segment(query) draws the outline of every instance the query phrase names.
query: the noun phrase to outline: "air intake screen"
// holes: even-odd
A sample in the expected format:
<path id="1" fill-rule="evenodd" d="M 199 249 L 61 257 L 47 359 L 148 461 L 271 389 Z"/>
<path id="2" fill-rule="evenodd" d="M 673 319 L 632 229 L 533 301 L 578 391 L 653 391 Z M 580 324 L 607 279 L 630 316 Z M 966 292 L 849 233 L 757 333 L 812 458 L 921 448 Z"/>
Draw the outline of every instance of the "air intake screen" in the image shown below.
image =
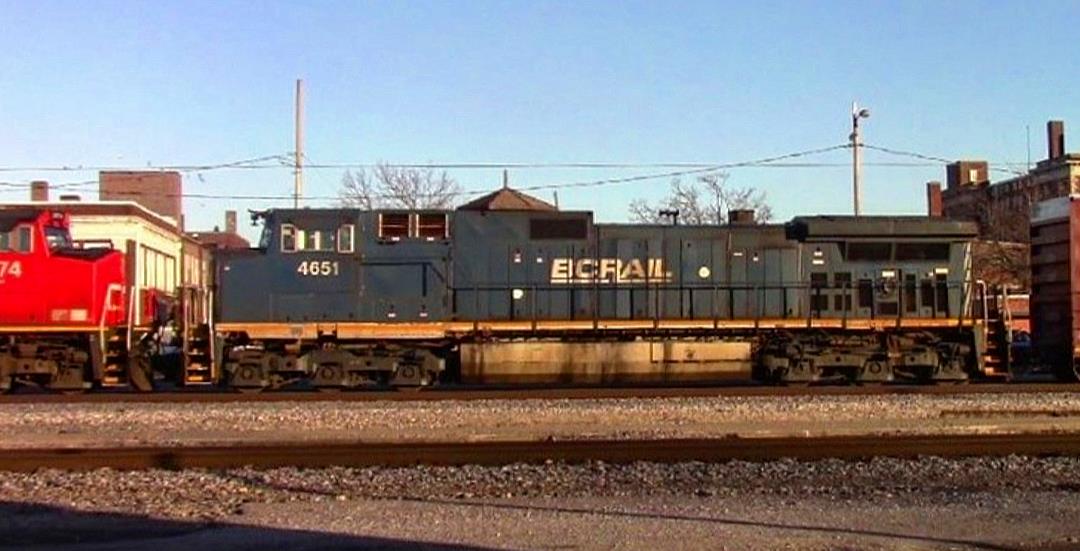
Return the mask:
<path id="1" fill-rule="evenodd" d="M 568 218 L 554 219 L 543 219 L 535 218 L 530 220 L 530 238 L 534 240 L 550 239 L 583 240 L 587 238 L 587 222 L 584 218 L 572 219 Z"/>

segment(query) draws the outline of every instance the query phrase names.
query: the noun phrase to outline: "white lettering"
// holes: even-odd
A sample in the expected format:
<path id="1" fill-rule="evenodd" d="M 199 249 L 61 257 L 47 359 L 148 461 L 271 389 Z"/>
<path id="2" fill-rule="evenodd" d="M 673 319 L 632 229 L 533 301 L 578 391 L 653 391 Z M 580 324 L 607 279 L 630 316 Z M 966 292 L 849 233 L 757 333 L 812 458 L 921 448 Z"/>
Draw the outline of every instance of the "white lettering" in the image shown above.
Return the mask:
<path id="1" fill-rule="evenodd" d="M 672 281 L 673 273 L 666 270 L 663 259 L 659 258 L 622 260 L 617 258 L 582 258 L 578 259 L 564 258 L 553 258 L 551 261 L 550 282 L 556 284 L 587 283 L 645 283 L 652 282 L 659 283 Z"/>
<path id="2" fill-rule="evenodd" d="M 313 277 L 338 276 L 340 272 L 339 261 L 323 261 L 313 260 L 300 262 L 296 270 L 301 275 Z"/>
<path id="3" fill-rule="evenodd" d="M 20 260 L 8 261 L 0 260 L 0 283 L 4 282 L 5 278 L 9 276 L 13 278 L 21 278 L 23 274 L 22 266 Z"/>
<path id="4" fill-rule="evenodd" d="M 554 283 L 563 282 L 568 282 L 571 278 L 571 263 L 569 258 L 554 258 L 551 263 L 551 272 L 550 281 Z"/>

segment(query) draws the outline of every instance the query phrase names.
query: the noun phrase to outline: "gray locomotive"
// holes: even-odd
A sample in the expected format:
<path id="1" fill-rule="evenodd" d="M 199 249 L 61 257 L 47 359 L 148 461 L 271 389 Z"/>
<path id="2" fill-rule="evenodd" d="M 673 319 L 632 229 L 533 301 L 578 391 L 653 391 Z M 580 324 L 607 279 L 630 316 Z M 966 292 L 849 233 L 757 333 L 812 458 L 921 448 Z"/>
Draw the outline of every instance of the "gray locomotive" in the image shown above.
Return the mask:
<path id="1" fill-rule="evenodd" d="M 594 223 L 592 212 L 564 211 L 506 187 L 452 211 L 431 210 L 277 209 L 259 213 L 264 229 L 258 249 L 222 252 L 217 261 L 215 333 L 218 375 L 237 388 L 260 389 L 300 382 L 322 388 L 349 388 L 373 385 L 420 386 L 445 381 L 473 384 L 509 383 L 594 384 L 686 382 L 738 378 L 795 383 L 834 379 L 858 382 L 963 380 L 984 372 L 985 324 L 971 315 L 978 290 L 970 275 L 970 244 L 976 228 L 970 223 L 920 217 L 801 216 L 786 224 L 755 224 L 750 221 L 707 226 Z"/>

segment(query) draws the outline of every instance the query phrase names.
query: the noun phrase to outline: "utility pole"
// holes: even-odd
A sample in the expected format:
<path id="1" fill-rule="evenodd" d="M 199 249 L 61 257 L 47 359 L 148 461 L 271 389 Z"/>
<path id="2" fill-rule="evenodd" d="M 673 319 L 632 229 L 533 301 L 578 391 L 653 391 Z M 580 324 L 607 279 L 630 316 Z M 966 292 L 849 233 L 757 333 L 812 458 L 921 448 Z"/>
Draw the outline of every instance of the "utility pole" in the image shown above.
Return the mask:
<path id="1" fill-rule="evenodd" d="M 850 135 L 851 145 L 853 153 L 853 186 L 854 216 L 861 216 L 861 154 L 860 149 L 862 144 L 860 134 L 859 119 L 864 118 L 869 118 L 871 112 L 867 109 L 858 107 L 857 102 L 852 102 L 852 132 Z"/>
<path id="2" fill-rule="evenodd" d="M 299 208 L 303 190 L 303 79 L 296 79 L 295 106 L 295 136 L 294 169 L 294 208 Z"/>

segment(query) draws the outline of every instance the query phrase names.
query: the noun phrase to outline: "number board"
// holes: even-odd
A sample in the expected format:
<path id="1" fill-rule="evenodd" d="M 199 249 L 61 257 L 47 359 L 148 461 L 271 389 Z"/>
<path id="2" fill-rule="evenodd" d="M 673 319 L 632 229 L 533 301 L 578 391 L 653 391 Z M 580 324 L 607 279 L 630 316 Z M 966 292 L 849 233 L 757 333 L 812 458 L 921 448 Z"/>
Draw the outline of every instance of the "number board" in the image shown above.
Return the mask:
<path id="1" fill-rule="evenodd" d="M 296 269 L 296 273 L 308 277 L 329 277 L 338 276 L 340 272 L 339 263 L 338 261 L 319 260 L 301 261 Z"/>

